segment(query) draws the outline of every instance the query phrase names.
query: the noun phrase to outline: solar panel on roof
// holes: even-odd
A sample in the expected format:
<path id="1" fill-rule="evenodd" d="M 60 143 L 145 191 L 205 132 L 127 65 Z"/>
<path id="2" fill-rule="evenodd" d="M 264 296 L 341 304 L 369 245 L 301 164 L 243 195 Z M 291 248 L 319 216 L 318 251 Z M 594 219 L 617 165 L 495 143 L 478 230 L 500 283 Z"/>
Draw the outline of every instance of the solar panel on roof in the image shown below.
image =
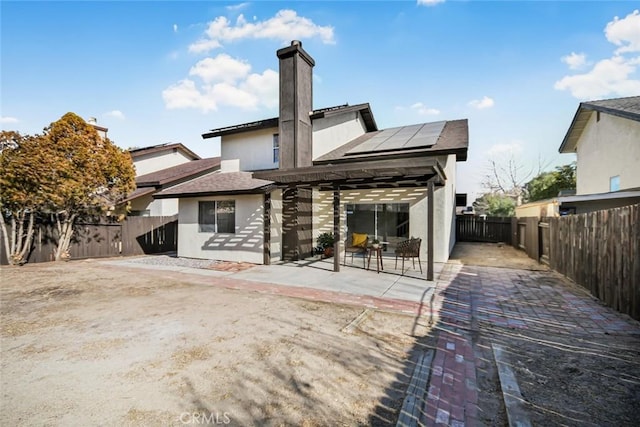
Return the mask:
<path id="1" fill-rule="evenodd" d="M 413 125 L 383 130 L 371 138 L 348 151 L 345 155 L 350 155 L 409 149 L 426 148 L 435 145 L 444 127 L 446 120 L 437 122 Z"/>

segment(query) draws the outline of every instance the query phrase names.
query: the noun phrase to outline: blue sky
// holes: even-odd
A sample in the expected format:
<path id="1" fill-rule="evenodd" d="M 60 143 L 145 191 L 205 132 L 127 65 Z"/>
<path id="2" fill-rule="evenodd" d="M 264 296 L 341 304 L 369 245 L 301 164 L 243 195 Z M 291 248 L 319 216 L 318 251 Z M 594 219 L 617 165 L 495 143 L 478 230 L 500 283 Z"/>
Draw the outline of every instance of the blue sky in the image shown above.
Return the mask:
<path id="1" fill-rule="evenodd" d="M 148 146 L 168 142 L 181 142 L 203 157 L 219 155 L 219 142 L 200 138 L 209 129 L 277 116 L 277 50 L 297 38 L 316 61 L 314 72 L 314 108 L 369 102 L 380 128 L 451 119 L 469 118 L 470 139 L 469 160 L 458 167 L 458 192 L 468 192 L 471 202 L 480 192 L 490 158 L 502 163 L 512 156 L 521 166 L 520 177 L 542 164 L 549 169 L 574 159 L 557 151 L 580 101 L 640 95 L 640 16 L 637 2 L 580 1 L 410 1 L 260 1 L 241 3 L 214 1 L 60 2 L 2 1 L 0 6 L 1 32 L 1 126 L 32 135 L 70 110 L 109 129 L 109 137 L 123 148 Z"/>

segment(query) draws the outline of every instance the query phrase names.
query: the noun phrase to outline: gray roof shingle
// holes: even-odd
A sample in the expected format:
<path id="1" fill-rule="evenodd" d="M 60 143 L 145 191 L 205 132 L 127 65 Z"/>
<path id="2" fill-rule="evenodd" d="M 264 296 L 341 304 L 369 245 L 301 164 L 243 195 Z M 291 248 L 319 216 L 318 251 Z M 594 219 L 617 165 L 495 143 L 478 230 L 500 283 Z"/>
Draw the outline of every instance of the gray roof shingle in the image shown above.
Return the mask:
<path id="1" fill-rule="evenodd" d="M 137 187 L 162 186 L 210 172 L 220 167 L 220 157 L 215 157 L 191 161 L 171 167 L 136 177 L 136 183 Z"/>
<path id="2" fill-rule="evenodd" d="M 251 172 L 223 172 L 216 171 L 161 191 L 155 194 L 153 198 L 174 198 L 219 195 L 244 194 L 260 194 L 268 191 L 274 182 L 271 181 L 253 178 Z"/>

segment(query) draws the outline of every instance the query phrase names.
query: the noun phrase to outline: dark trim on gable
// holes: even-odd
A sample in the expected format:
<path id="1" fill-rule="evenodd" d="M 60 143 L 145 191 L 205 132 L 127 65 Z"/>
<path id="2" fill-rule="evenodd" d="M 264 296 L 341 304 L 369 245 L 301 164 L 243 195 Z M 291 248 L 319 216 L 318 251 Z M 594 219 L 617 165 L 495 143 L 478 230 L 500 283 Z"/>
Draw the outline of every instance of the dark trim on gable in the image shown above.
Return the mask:
<path id="1" fill-rule="evenodd" d="M 230 126 L 222 128 L 214 129 L 206 133 L 202 134 L 202 138 L 205 139 L 239 133 L 258 130 L 278 127 L 279 119 L 276 117 L 247 123 Z"/>
<path id="2" fill-rule="evenodd" d="M 351 111 L 359 111 L 364 120 L 367 132 L 376 131 L 378 129 L 369 104 L 364 103 L 351 106 L 347 104 L 338 106 L 315 110 L 309 113 L 311 120 L 318 118 L 329 117 Z M 202 134 L 203 139 L 234 134 L 271 128 L 277 128 L 279 125 L 279 117 L 266 119 L 209 130 L 211 131 Z"/>
<path id="3" fill-rule="evenodd" d="M 605 103 L 623 105 L 631 99 L 637 99 L 640 105 L 640 97 L 631 97 L 627 98 L 620 98 L 608 100 L 585 102 L 580 103 L 564 138 L 558 150 L 561 153 L 571 153 L 575 152 L 577 142 L 580 138 L 585 127 L 593 111 L 605 113 L 614 116 L 634 121 L 640 121 L 640 112 L 630 111 L 626 109 L 603 105 Z"/>
<path id="4" fill-rule="evenodd" d="M 276 187 L 271 184 L 269 185 L 253 189 L 237 190 L 214 191 L 204 192 L 190 192 L 171 194 L 164 195 L 160 194 L 153 194 L 153 199 L 189 198 L 215 196 L 232 196 L 237 195 L 260 194 L 270 193 Z"/>

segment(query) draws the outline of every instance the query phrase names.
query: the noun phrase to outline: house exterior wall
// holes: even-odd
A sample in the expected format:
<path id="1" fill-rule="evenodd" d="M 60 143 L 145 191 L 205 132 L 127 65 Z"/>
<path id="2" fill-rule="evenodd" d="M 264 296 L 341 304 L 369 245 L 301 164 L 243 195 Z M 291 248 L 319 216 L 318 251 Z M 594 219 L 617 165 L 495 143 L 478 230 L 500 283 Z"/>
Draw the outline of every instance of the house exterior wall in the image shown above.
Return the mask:
<path id="1" fill-rule="evenodd" d="M 221 160 L 225 160 L 240 159 L 240 171 L 266 170 L 278 168 L 278 162 L 273 162 L 273 135 L 278 133 L 278 127 L 264 129 L 236 134 L 221 136 Z"/>
<path id="2" fill-rule="evenodd" d="M 149 212 L 148 216 L 170 216 L 178 214 L 179 204 L 177 199 L 153 199 L 152 195 L 146 195 L 136 199 L 131 202 L 131 210 L 140 212 L 148 210 Z"/>
<path id="3" fill-rule="evenodd" d="M 600 113 L 600 118 L 598 122 L 596 112 L 593 112 L 577 144 L 577 183 L 576 194 L 579 195 L 610 192 L 610 178 L 614 176 L 620 176 L 620 190 L 640 187 L 640 127 L 640 122 Z"/>
<path id="4" fill-rule="evenodd" d="M 515 216 L 519 218 L 528 217 L 554 217 L 559 216 L 559 205 L 558 201 L 555 197 L 554 199 L 548 199 L 535 202 L 526 203 L 515 208 Z"/>
<path id="5" fill-rule="evenodd" d="M 358 137 L 366 132 L 365 124 L 359 112 L 350 112 L 329 117 L 314 119 L 313 124 L 313 150 L 312 154 L 314 160 L 321 156 Z"/>
<path id="6" fill-rule="evenodd" d="M 277 169 L 280 162 L 273 162 L 273 135 L 279 133 L 279 128 L 264 129 L 236 134 L 221 136 L 221 160 L 240 159 L 240 170 L 245 171 Z M 312 136 L 313 142 L 312 155 L 315 159 L 358 137 L 366 132 L 365 124 L 359 112 L 350 112 L 329 117 L 314 119 Z"/>
<path id="7" fill-rule="evenodd" d="M 422 238 L 421 251 L 421 257 L 422 261 L 427 261 L 427 188 L 415 188 L 372 189 L 368 190 L 341 190 L 341 203 L 340 207 L 341 225 L 341 248 L 344 249 L 344 242 L 350 233 L 346 228 L 346 220 L 345 205 L 355 203 L 409 203 L 409 236 Z M 314 231 L 313 235 L 314 241 L 321 232 L 333 232 L 333 192 L 316 191 L 314 193 Z M 450 228 L 452 223 L 451 219 L 443 216 L 445 209 L 438 209 L 437 205 L 434 211 L 435 231 L 434 258 L 435 262 L 446 262 L 449 256 L 451 244 L 450 240 L 438 242 L 438 240 L 453 237 Z M 445 193 L 444 187 L 435 192 L 434 197 L 436 204 L 441 193 Z"/>
<path id="8" fill-rule="evenodd" d="M 436 189 L 434 193 L 434 214 L 435 218 L 434 225 L 434 253 L 436 262 L 445 262 L 448 258 L 455 244 L 455 240 L 456 176 L 456 155 L 438 157 L 438 161 L 443 165 L 445 175 L 447 179 L 444 186 Z"/>
<path id="9" fill-rule="evenodd" d="M 136 176 L 140 176 L 160 170 L 175 166 L 191 161 L 193 159 L 179 150 L 169 152 L 161 152 L 151 153 L 137 157 L 134 161 Z"/>
<path id="10" fill-rule="evenodd" d="M 246 195 L 187 198 L 180 199 L 179 206 L 178 229 L 178 256 L 190 258 L 223 260 L 228 261 L 240 261 L 258 264 L 263 264 L 263 231 L 264 223 L 263 219 L 264 195 Z M 199 232 L 198 215 L 198 201 L 235 200 L 235 234 Z"/>

